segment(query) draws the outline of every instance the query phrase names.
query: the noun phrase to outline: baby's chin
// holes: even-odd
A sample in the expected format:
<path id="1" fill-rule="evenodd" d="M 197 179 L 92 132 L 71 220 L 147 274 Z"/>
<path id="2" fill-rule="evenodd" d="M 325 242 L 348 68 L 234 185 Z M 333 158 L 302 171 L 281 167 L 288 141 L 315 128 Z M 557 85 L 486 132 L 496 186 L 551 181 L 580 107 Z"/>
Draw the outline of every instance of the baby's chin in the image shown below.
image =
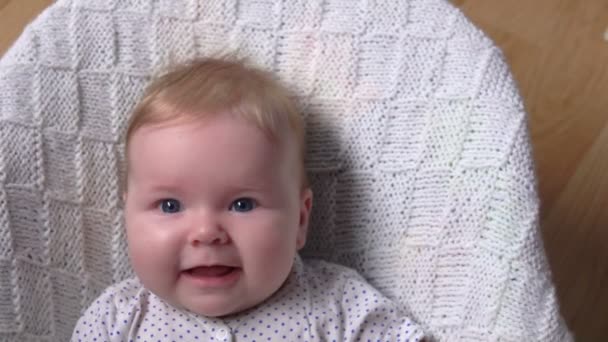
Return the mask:
<path id="1" fill-rule="evenodd" d="M 179 298 L 175 301 L 167 301 L 175 307 L 184 309 L 195 314 L 206 317 L 217 318 L 224 317 L 236 314 L 241 313 L 255 307 L 264 302 L 276 292 L 276 290 L 270 294 L 259 298 L 247 298 L 247 296 L 214 295 L 204 296 L 193 299 L 191 295 L 184 298 Z"/>
<path id="2" fill-rule="evenodd" d="M 217 307 L 208 304 L 203 306 L 194 306 L 190 305 L 189 307 L 182 307 L 185 309 L 197 315 L 207 317 L 213 318 L 217 318 L 226 317 L 246 310 L 246 308 L 242 308 L 238 307 L 237 308 L 227 309 L 225 306 Z"/>
<path id="3" fill-rule="evenodd" d="M 191 302 L 186 305 L 181 305 L 182 308 L 200 316 L 215 318 L 220 318 L 238 314 L 249 310 L 266 301 L 266 299 L 261 300 L 257 300 L 251 303 L 245 303 L 240 301 L 236 303 L 215 303 L 211 302 L 201 303 L 197 305 Z"/>

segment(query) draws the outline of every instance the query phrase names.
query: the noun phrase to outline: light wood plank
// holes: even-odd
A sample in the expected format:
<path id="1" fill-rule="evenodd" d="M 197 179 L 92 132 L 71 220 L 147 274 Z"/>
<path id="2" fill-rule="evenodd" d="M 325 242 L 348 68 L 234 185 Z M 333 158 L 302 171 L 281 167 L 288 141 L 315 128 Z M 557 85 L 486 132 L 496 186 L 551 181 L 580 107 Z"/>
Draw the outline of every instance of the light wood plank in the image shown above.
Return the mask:
<path id="1" fill-rule="evenodd" d="M 2 56 L 5 52 L 19 36 L 27 23 L 34 19 L 39 13 L 53 2 L 52 0 L 0 0 L 0 56 Z"/>
<path id="2" fill-rule="evenodd" d="M 560 286 L 560 293 L 566 317 L 577 332 L 581 340 L 590 341 L 607 341 L 606 320 L 608 313 L 608 255 L 606 245 L 608 238 L 606 223 L 608 219 L 608 140 L 608 127 L 605 127 L 600 135 L 583 159 L 545 221 L 546 226 L 555 228 L 549 234 L 545 234 L 547 249 L 554 252 L 551 261 L 553 268 L 558 270 L 555 274 L 555 280 Z"/>

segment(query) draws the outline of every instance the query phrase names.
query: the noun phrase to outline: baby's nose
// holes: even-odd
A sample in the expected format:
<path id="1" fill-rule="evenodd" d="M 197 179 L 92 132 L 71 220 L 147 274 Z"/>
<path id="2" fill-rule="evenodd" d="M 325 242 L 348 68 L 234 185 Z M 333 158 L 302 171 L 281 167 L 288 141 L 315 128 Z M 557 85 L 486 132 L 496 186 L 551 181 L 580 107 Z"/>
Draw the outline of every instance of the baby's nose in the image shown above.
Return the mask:
<path id="1" fill-rule="evenodd" d="M 197 222 L 193 228 L 191 233 L 189 237 L 189 242 L 192 246 L 207 245 L 216 245 L 225 244 L 229 242 L 229 238 L 227 233 L 219 223 L 208 219 Z"/>

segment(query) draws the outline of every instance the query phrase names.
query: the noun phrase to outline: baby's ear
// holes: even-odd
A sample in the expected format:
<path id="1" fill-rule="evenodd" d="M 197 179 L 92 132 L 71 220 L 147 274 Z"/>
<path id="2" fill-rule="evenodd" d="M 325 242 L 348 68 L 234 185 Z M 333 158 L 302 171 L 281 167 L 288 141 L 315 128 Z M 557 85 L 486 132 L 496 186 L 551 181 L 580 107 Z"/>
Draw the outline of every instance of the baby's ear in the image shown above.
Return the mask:
<path id="1" fill-rule="evenodd" d="M 307 188 L 302 191 L 300 200 L 299 223 L 296 244 L 297 249 L 299 250 L 305 246 L 306 240 L 312 206 L 313 194 L 311 188 Z"/>

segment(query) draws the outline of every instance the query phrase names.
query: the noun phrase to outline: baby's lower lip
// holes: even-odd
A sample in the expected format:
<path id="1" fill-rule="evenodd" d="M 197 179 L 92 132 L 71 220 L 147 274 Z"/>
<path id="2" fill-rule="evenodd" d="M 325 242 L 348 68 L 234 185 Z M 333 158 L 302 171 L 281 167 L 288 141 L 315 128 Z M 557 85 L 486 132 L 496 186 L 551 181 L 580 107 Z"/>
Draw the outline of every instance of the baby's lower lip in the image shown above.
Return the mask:
<path id="1" fill-rule="evenodd" d="M 225 269 L 219 270 L 195 268 L 182 271 L 183 278 L 197 287 L 208 288 L 222 288 L 231 286 L 238 280 L 242 272 L 241 268 L 235 267 L 225 267 Z"/>

